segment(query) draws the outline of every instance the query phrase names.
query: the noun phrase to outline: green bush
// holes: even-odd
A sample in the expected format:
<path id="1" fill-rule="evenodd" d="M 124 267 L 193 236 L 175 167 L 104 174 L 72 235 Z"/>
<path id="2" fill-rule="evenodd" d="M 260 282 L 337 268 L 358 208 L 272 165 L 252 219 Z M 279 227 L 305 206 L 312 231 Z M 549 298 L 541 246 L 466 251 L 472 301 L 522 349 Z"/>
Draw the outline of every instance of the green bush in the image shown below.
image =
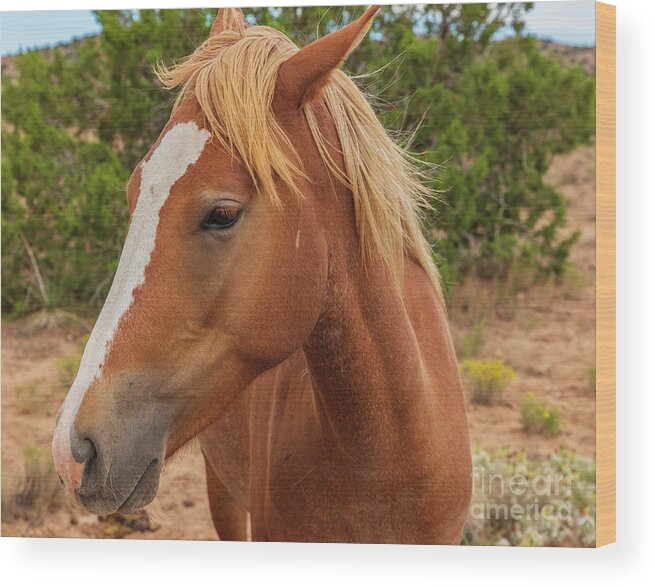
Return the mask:
<path id="1" fill-rule="evenodd" d="M 128 176 L 112 145 L 96 140 L 94 127 L 101 113 L 103 77 L 97 40 L 81 43 L 65 57 L 61 50 L 46 52 L 35 51 L 15 58 L 15 76 L 10 78 L 3 70 L 2 89 L 2 313 L 18 315 L 37 310 L 76 306 L 80 302 L 97 307 L 107 293 L 120 251 L 127 219 L 125 196 L 121 193 Z"/>
<path id="2" fill-rule="evenodd" d="M 495 402 L 501 397 L 504 390 L 509 383 L 515 379 L 515 373 L 511 366 L 505 365 L 503 361 L 494 359 L 487 358 L 482 360 L 472 359 L 468 359 L 464 361 L 463 368 L 466 378 L 470 386 L 473 401 L 482 404 L 490 404 Z"/>
<path id="3" fill-rule="evenodd" d="M 545 436 L 557 436 L 560 432 L 560 414 L 558 409 L 544 400 L 538 400 L 531 391 L 521 402 L 520 406 L 522 422 L 525 431 L 529 434 L 539 434 Z"/>
<path id="4" fill-rule="evenodd" d="M 592 139 L 595 122 L 595 81 L 578 67 L 568 67 L 540 51 L 535 39 L 519 36 L 495 43 L 486 35 L 500 12 L 512 9 L 505 5 L 429 5 L 425 10 L 435 23 L 446 23 L 435 36 L 419 36 L 405 51 L 397 81 L 390 85 L 387 97 L 407 104 L 405 112 L 391 114 L 404 124 L 423 120 L 413 143 L 433 163 L 442 165 L 435 187 L 444 191 L 443 203 L 429 220 L 443 238 L 435 239 L 435 256 L 448 266 L 447 273 L 453 280 L 470 272 L 488 278 L 504 278 L 512 266 L 520 265 L 522 272 L 535 278 L 549 274 L 562 275 L 572 244 L 578 239 L 578 232 L 563 237 L 559 232 L 566 224 L 566 204 L 560 193 L 543 179 L 554 155 L 567 152 Z M 429 82 L 420 79 L 430 67 L 435 73 L 428 76 Z M 520 29 L 523 16 L 520 12 L 513 17 Z"/>

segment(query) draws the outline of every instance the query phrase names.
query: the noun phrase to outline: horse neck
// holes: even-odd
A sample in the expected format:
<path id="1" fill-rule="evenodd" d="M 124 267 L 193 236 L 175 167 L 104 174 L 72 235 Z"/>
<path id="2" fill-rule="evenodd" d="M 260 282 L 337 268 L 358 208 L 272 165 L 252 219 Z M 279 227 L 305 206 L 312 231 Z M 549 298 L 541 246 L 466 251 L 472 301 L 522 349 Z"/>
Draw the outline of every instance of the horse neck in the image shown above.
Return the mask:
<path id="1" fill-rule="evenodd" d="M 365 458 L 380 454 L 385 446 L 397 447 L 408 444 L 408 432 L 418 416 L 425 418 L 431 402 L 419 346 L 402 294 L 395 288 L 388 272 L 380 266 L 367 269 L 335 268 L 332 263 L 325 309 L 304 349 L 316 399 L 316 404 L 323 430 L 341 449 Z M 419 269 L 418 278 L 424 277 L 424 283 L 412 283 L 411 287 L 425 287 L 428 301 L 435 300 L 428 277 Z"/>

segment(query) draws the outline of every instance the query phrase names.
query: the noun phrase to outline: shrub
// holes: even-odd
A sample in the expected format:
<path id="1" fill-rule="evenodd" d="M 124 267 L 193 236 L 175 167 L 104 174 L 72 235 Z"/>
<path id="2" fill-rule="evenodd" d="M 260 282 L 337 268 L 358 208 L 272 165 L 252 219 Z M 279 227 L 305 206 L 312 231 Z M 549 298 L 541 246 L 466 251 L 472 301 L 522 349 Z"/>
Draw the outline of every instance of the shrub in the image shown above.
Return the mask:
<path id="1" fill-rule="evenodd" d="M 459 72 L 451 72 L 431 88 L 434 103 L 430 107 L 423 132 L 418 131 L 416 148 L 428 149 L 432 161 L 445 164 L 436 187 L 449 190 L 434 222 L 447 236 L 436 243 L 436 251 L 449 264 L 456 275 L 476 274 L 482 277 L 504 279 L 518 261 L 523 276 L 562 275 L 571 247 L 580 236 L 576 231 L 568 236 L 561 233 L 567 222 L 566 202 L 558 191 L 543 180 L 554 154 L 568 152 L 576 145 L 588 142 L 593 133 L 594 79 L 577 68 L 568 68 L 541 54 L 533 39 L 515 38 L 491 44 Z M 415 98 L 410 105 L 424 110 L 426 105 Z M 421 38 L 413 47 L 421 47 Z"/>
<path id="2" fill-rule="evenodd" d="M 562 449 L 545 458 L 528 458 L 524 452 L 515 453 L 507 449 L 486 452 L 478 449 L 473 456 L 473 496 L 462 542 L 468 545 L 573 546 L 593 546 L 595 542 L 595 465 L 593 459 L 583 457 L 570 450 Z"/>
<path id="3" fill-rule="evenodd" d="M 46 514 L 55 508 L 62 494 L 58 480 L 48 453 L 37 447 L 30 446 L 23 449 L 23 469 L 16 476 L 9 476 L 7 471 L 3 470 L 2 515 L 3 520 L 11 521 L 18 519 L 25 519 L 33 525 L 39 525 Z"/>
<path id="4" fill-rule="evenodd" d="M 511 366 L 505 365 L 502 360 L 491 359 L 487 358 L 482 360 L 472 359 L 468 359 L 464 361 L 464 372 L 471 388 L 472 396 L 473 401 L 483 404 L 491 404 L 499 398 L 507 385 L 515 378 L 515 373 Z"/>
<path id="5" fill-rule="evenodd" d="M 559 410 L 544 400 L 538 400 L 533 393 L 528 393 L 526 398 L 522 400 L 520 407 L 523 426 L 525 431 L 529 434 L 539 434 L 545 436 L 555 436 L 560 433 L 560 417 Z"/>
<path id="6" fill-rule="evenodd" d="M 125 199 L 121 192 L 129 175 L 112 145 L 96 140 L 93 126 L 102 115 L 101 79 L 103 70 L 97 43 L 89 41 L 64 54 L 59 48 L 49 53 L 34 51 L 15 58 L 16 75 L 9 78 L 3 70 L 2 87 L 2 282 L 2 311 L 11 315 L 20 315 L 40 310 L 77 309 L 78 304 L 90 305 L 99 304 L 109 288 L 120 250 L 127 219 Z"/>

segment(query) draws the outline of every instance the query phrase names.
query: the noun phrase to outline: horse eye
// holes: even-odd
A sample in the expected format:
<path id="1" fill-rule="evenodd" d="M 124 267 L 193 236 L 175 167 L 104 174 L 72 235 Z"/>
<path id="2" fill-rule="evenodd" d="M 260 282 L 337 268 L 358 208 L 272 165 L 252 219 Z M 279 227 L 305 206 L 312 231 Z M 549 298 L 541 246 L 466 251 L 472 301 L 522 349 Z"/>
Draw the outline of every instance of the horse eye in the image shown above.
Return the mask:
<path id="1" fill-rule="evenodd" d="M 231 207 L 216 207 L 205 217 L 201 224 L 201 229 L 205 230 L 214 229 L 223 229 L 228 228 L 234 225 L 240 217 L 241 211 L 239 208 Z"/>

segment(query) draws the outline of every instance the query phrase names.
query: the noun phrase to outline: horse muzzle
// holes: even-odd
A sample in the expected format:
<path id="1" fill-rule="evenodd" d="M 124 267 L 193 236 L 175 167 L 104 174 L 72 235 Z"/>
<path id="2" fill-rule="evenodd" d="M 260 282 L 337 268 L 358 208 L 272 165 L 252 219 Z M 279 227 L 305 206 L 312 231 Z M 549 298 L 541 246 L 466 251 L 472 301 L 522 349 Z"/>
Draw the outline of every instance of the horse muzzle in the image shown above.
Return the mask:
<path id="1" fill-rule="evenodd" d="M 59 418 L 53 438 L 53 457 L 58 475 L 67 492 L 91 513 L 106 515 L 117 511 L 130 513 L 150 503 L 157 493 L 161 471 L 164 463 L 167 428 L 167 418 L 141 413 L 137 417 L 105 418 L 104 421 L 113 422 L 111 426 L 81 425 L 70 418 Z"/>

